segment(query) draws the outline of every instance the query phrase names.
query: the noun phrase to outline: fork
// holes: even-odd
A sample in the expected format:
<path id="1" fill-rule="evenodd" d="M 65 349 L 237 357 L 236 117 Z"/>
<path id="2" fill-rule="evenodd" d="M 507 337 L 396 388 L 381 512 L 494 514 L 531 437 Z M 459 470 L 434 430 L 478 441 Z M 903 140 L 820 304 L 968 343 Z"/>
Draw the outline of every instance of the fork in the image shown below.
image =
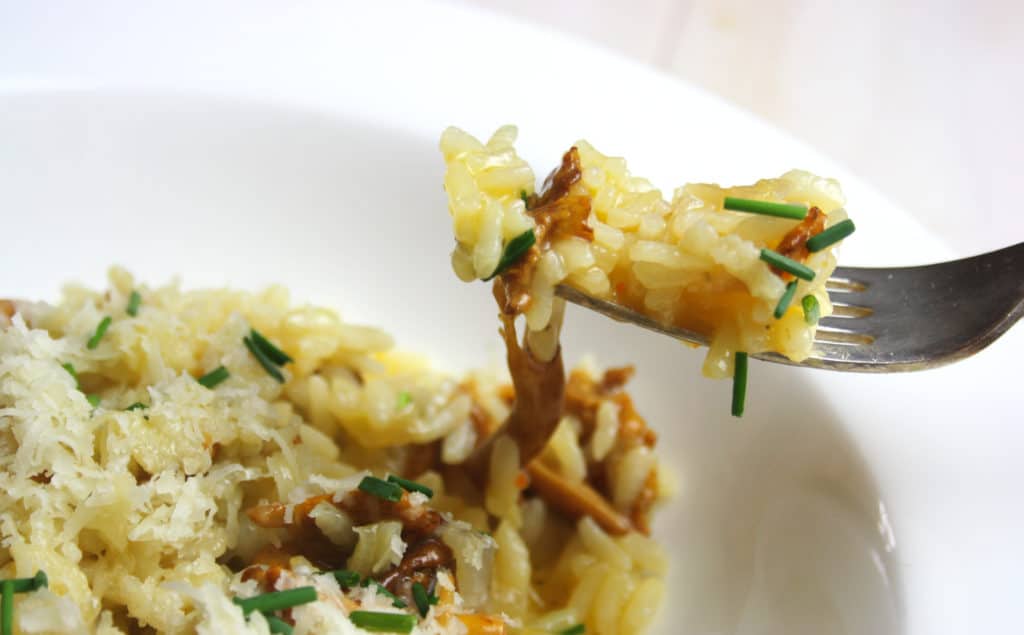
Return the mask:
<path id="1" fill-rule="evenodd" d="M 969 258 L 921 266 L 889 268 L 838 267 L 827 283 L 835 313 L 819 322 L 812 355 L 799 363 L 771 351 L 750 355 L 765 361 L 839 371 L 884 373 L 923 370 L 938 367 L 969 357 L 995 341 L 1024 315 L 1024 243 Z M 693 344 L 708 345 L 707 335 L 664 324 L 617 304 L 591 297 L 568 285 L 559 285 L 555 292 L 566 300 L 596 311 L 618 321 L 631 323 Z"/>

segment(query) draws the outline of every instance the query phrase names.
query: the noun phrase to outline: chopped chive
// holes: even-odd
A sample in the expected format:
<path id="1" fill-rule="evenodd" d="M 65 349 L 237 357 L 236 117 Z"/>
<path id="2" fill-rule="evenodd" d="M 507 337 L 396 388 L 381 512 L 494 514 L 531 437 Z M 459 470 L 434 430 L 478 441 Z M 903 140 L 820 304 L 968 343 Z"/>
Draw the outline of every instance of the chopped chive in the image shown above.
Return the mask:
<path id="1" fill-rule="evenodd" d="M 283 635 L 292 635 L 294 629 L 288 623 L 273 615 L 264 615 L 269 627 L 270 632 Z"/>
<path id="2" fill-rule="evenodd" d="M 358 485 L 359 490 L 387 501 L 394 502 L 400 501 L 402 497 L 402 488 L 398 485 L 394 484 L 373 476 L 365 476 Z"/>
<path id="3" fill-rule="evenodd" d="M 127 411 L 132 411 L 142 409 L 148 409 L 149 406 L 141 402 L 136 402 L 124 409 Z"/>
<path id="4" fill-rule="evenodd" d="M 207 388 L 211 389 L 228 378 L 230 375 L 229 371 L 223 366 L 219 366 L 219 367 L 202 376 L 197 380 L 199 383 Z"/>
<path id="5" fill-rule="evenodd" d="M 76 388 L 80 386 L 78 376 L 76 371 L 73 365 L 69 362 L 60 365 L 72 376 L 76 383 Z"/>
<path id="6" fill-rule="evenodd" d="M 255 611 L 264 612 L 270 612 L 289 608 L 316 601 L 318 596 L 316 590 L 312 585 L 281 591 L 271 592 L 245 599 L 234 598 L 234 603 L 242 608 L 243 613 L 247 615 Z"/>
<path id="7" fill-rule="evenodd" d="M 724 197 L 724 209 L 777 217 L 802 220 L 806 217 L 808 210 L 806 206 L 797 204 L 779 203 L 732 197 Z"/>
<path id="8" fill-rule="evenodd" d="M 133 290 L 130 295 L 128 303 L 126 307 L 126 312 L 129 316 L 136 317 L 142 300 L 141 295 L 138 291 Z"/>
<path id="9" fill-rule="evenodd" d="M 425 587 L 420 582 L 414 582 L 411 589 L 413 598 L 420 615 L 425 618 L 430 608 L 430 601 Z"/>
<path id="10" fill-rule="evenodd" d="M 2 600 L 0 600 L 0 632 L 3 635 L 13 635 L 14 592 L 12 581 L 4 581 L 0 583 L 0 594 L 2 594 Z"/>
<path id="11" fill-rule="evenodd" d="M 112 322 L 112 318 L 109 316 L 105 316 L 97 326 L 93 336 L 87 341 L 87 348 L 91 350 L 96 348 Z"/>
<path id="12" fill-rule="evenodd" d="M 253 342 L 271 361 L 280 366 L 286 363 L 293 362 L 292 358 L 272 343 L 255 329 L 250 329 L 250 336 Z"/>
<path id="13" fill-rule="evenodd" d="M 816 324 L 820 318 L 820 309 L 819 304 L 815 296 L 811 295 L 805 295 L 802 300 L 802 307 L 803 309 L 805 322 L 810 325 Z"/>
<path id="14" fill-rule="evenodd" d="M 387 597 L 392 600 L 392 605 L 397 608 L 403 608 L 407 607 L 407 603 L 378 582 L 370 578 L 365 578 L 361 584 L 362 587 L 368 587 L 372 584 L 375 588 L 376 593 Z"/>
<path id="15" fill-rule="evenodd" d="M 787 284 L 786 288 L 777 305 L 774 312 L 774 317 L 779 320 L 787 311 L 795 295 L 798 281 L 794 279 Z"/>
<path id="16" fill-rule="evenodd" d="M 397 400 L 396 407 L 397 410 L 401 410 L 403 409 L 412 402 L 412 398 L 411 394 L 407 391 L 403 391 L 399 393 Z"/>
<path id="17" fill-rule="evenodd" d="M 402 478 L 395 475 L 389 475 L 386 481 L 397 485 L 409 492 L 418 492 L 423 494 L 432 499 L 434 493 L 432 489 L 420 483 Z"/>
<path id="18" fill-rule="evenodd" d="M 744 411 L 747 381 L 748 367 L 748 354 L 745 352 L 736 352 L 734 362 L 734 373 L 732 395 L 732 403 L 731 412 L 734 417 L 742 417 Z"/>
<path id="19" fill-rule="evenodd" d="M 357 586 L 360 581 L 360 575 L 356 572 L 344 569 L 327 572 L 333 576 L 341 587 L 349 588 Z"/>
<path id="20" fill-rule="evenodd" d="M 280 383 L 284 383 L 284 377 L 271 360 L 266 356 L 265 352 L 258 347 L 249 337 L 244 337 L 243 342 L 248 349 L 257 360 L 267 373 Z"/>
<path id="21" fill-rule="evenodd" d="M 91 405 L 94 408 L 98 407 L 101 401 L 100 396 L 95 394 L 89 394 L 85 396 L 87 400 Z"/>
<path id="22" fill-rule="evenodd" d="M 789 273 L 797 277 L 808 281 L 813 280 L 815 275 L 813 270 L 806 266 L 776 252 L 766 248 L 762 248 L 760 254 L 760 259 L 772 266 L 776 268 Z"/>
<path id="23" fill-rule="evenodd" d="M 483 280 L 488 281 L 499 275 L 525 255 L 536 242 L 536 237 L 533 229 L 529 229 L 512 239 L 506 244 L 502 255 L 497 266 L 492 274 Z"/>
<path id="24" fill-rule="evenodd" d="M 0 581 L 0 594 L 2 598 L 0 602 L 0 635 L 13 635 L 14 602 L 14 594 L 35 591 L 42 587 L 48 587 L 48 580 L 45 572 L 39 570 L 34 577 Z"/>
<path id="25" fill-rule="evenodd" d="M 567 628 L 559 632 L 558 635 L 581 635 L 585 633 L 586 629 L 584 624 L 581 623 Z"/>
<path id="26" fill-rule="evenodd" d="M 528 196 L 526 191 L 525 190 L 521 190 L 519 196 L 522 201 L 523 201 L 524 205 L 528 206 Z"/>
<path id="27" fill-rule="evenodd" d="M 21 578 L 4 581 L 11 583 L 13 592 L 16 593 L 22 593 L 35 591 L 41 588 L 48 587 L 48 578 L 45 572 L 40 570 L 32 578 Z"/>
<path id="28" fill-rule="evenodd" d="M 828 228 L 807 240 L 806 245 L 808 251 L 813 252 L 821 251 L 835 243 L 840 241 L 852 234 L 855 230 L 855 226 L 852 220 L 846 219 Z"/>
<path id="29" fill-rule="evenodd" d="M 353 625 L 368 631 L 377 632 L 408 633 L 412 631 L 416 624 L 415 616 L 403 613 L 391 613 L 371 611 L 357 610 L 349 613 L 349 618 Z"/>

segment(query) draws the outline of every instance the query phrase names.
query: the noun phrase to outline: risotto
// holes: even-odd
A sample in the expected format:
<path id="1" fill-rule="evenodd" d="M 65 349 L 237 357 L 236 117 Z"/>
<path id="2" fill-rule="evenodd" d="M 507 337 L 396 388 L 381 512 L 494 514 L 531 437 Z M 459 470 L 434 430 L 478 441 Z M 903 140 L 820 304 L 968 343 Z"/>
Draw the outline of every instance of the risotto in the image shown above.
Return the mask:
<path id="1" fill-rule="evenodd" d="M 666 554 L 648 535 L 651 509 L 672 491 L 672 480 L 655 455 L 656 439 L 625 390 L 632 368 L 599 369 L 590 363 L 564 373 L 556 333 L 539 327 L 521 344 L 508 317 L 503 325 L 510 369 L 486 368 L 455 377 L 432 368 L 418 356 L 394 350 L 390 336 L 375 328 L 346 323 L 331 309 L 293 305 L 282 287 L 255 293 L 219 289 L 183 291 L 177 284 L 156 288 L 138 283 L 125 270 L 113 269 L 106 290 L 69 286 L 58 303 L 0 302 L 0 567 L 5 627 L 19 633 L 457 633 L 471 635 L 566 633 L 644 633 L 663 594 Z M 509 236 L 528 225 L 521 204 L 497 226 L 484 231 Z M 528 316 L 534 326 L 553 321 L 535 310 Z M 496 264 L 481 251 L 481 271 Z"/>
<path id="2" fill-rule="evenodd" d="M 710 342 L 703 373 L 716 379 L 733 376 L 738 357 L 745 366 L 747 353 L 776 352 L 798 362 L 810 355 L 818 319 L 833 312 L 825 284 L 836 265 L 836 245 L 855 228 L 843 209 L 844 199 L 837 182 L 797 170 L 747 186 L 725 188 L 711 184 L 691 184 L 677 189 L 669 202 L 647 180 L 630 175 L 623 159 L 605 156 L 583 140 L 575 144 L 537 192 L 533 169 L 515 153 L 516 128 L 505 125 L 485 143 L 454 127 L 443 132 L 440 145 L 447 167 L 445 182 L 456 241 L 451 264 L 462 281 L 499 279 L 505 314 L 524 314 L 529 332 L 542 332 L 561 315 L 562 301 L 556 296 L 557 285 L 568 285 L 592 297 L 618 303 L 664 323 L 706 335 Z"/>

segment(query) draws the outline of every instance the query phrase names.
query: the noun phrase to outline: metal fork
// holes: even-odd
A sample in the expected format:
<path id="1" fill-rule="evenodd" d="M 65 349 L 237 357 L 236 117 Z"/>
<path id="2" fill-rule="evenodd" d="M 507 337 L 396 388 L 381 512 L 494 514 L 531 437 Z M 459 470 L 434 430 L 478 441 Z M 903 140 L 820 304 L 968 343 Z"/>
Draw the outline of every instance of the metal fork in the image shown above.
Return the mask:
<path id="1" fill-rule="evenodd" d="M 968 258 L 929 265 L 893 268 L 838 267 L 826 285 L 834 304 L 834 314 L 819 322 L 812 356 L 798 363 L 776 353 L 761 353 L 751 356 L 765 361 L 839 371 L 884 373 L 923 370 L 948 364 L 975 354 L 996 340 L 1024 315 L 1024 246 L 1023 242 L 1000 250 Z M 596 311 L 618 321 L 629 322 L 689 343 L 708 345 L 708 338 L 702 334 L 664 324 L 614 303 L 594 298 L 566 285 L 559 285 L 556 293 L 566 300 Z"/>

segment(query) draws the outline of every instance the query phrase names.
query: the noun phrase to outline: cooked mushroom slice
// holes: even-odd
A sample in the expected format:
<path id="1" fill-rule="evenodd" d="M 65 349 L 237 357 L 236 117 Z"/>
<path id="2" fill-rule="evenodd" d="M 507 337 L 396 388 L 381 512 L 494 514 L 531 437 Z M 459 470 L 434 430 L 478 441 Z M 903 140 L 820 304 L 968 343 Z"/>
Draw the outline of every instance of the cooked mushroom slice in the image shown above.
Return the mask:
<path id="1" fill-rule="evenodd" d="M 301 526 L 309 517 L 309 513 L 319 502 L 330 502 L 333 494 L 322 494 L 308 499 L 293 506 L 290 515 L 288 510 L 289 506 L 283 503 L 275 502 L 249 508 L 246 513 L 252 522 L 258 526 L 265 528 L 282 528 L 290 526 Z"/>
<path id="2" fill-rule="evenodd" d="M 533 461 L 525 468 L 531 479 L 530 485 L 538 495 L 554 508 L 567 516 L 574 518 L 589 516 L 610 534 L 621 535 L 629 532 L 632 527 L 630 520 L 615 510 L 603 496 L 584 482 L 573 483 L 539 461 Z"/>
<path id="3" fill-rule="evenodd" d="M 355 525 L 363 525 L 384 520 L 397 520 L 402 522 L 405 531 L 418 535 L 428 535 L 433 533 L 444 520 L 437 511 L 412 504 L 408 493 L 403 493 L 402 499 L 396 502 L 386 501 L 358 490 L 353 490 L 337 501 L 334 494 L 325 494 L 314 496 L 294 505 L 289 513 L 289 505 L 277 502 L 257 506 L 246 510 L 247 515 L 256 525 L 266 528 L 286 528 L 298 530 L 315 528 L 315 523 L 309 514 L 320 502 L 328 502 L 348 514 Z"/>
<path id="4" fill-rule="evenodd" d="M 818 207 L 811 207 L 808 213 L 802 221 L 782 238 L 775 251 L 780 254 L 802 263 L 810 255 L 805 244 L 810 237 L 822 232 L 825 228 L 826 217 Z"/>
<path id="5" fill-rule="evenodd" d="M 414 602 L 412 591 L 413 584 L 419 582 L 430 594 L 434 592 L 438 569 L 454 569 L 454 556 L 450 547 L 436 537 L 428 537 L 409 547 L 399 564 L 383 574 L 379 582 L 390 591 L 410 603 Z"/>
<path id="6" fill-rule="evenodd" d="M 545 331 L 526 334 L 523 346 L 519 344 L 515 327 L 515 316 L 502 312 L 500 316 L 502 323 L 501 334 L 505 342 L 508 365 L 515 390 L 515 398 L 511 413 L 501 427 L 486 442 L 477 448 L 465 464 L 468 469 L 477 474 L 486 473 L 486 464 L 489 459 L 493 440 L 505 433 L 517 443 L 522 463 L 526 464 L 542 451 L 560 421 L 564 402 L 565 376 L 558 339 L 564 302 L 556 299 L 561 306 L 553 315 L 551 322 Z M 503 285 L 494 284 L 495 298 L 502 304 Z"/>
<path id="7" fill-rule="evenodd" d="M 645 535 L 649 535 L 651 530 L 650 523 L 650 517 L 651 511 L 658 498 L 658 470 L 652 469 L 649 473 L 640 492 L 634 502 L 630 511 L 630 518 L 635 528 Z"/>

